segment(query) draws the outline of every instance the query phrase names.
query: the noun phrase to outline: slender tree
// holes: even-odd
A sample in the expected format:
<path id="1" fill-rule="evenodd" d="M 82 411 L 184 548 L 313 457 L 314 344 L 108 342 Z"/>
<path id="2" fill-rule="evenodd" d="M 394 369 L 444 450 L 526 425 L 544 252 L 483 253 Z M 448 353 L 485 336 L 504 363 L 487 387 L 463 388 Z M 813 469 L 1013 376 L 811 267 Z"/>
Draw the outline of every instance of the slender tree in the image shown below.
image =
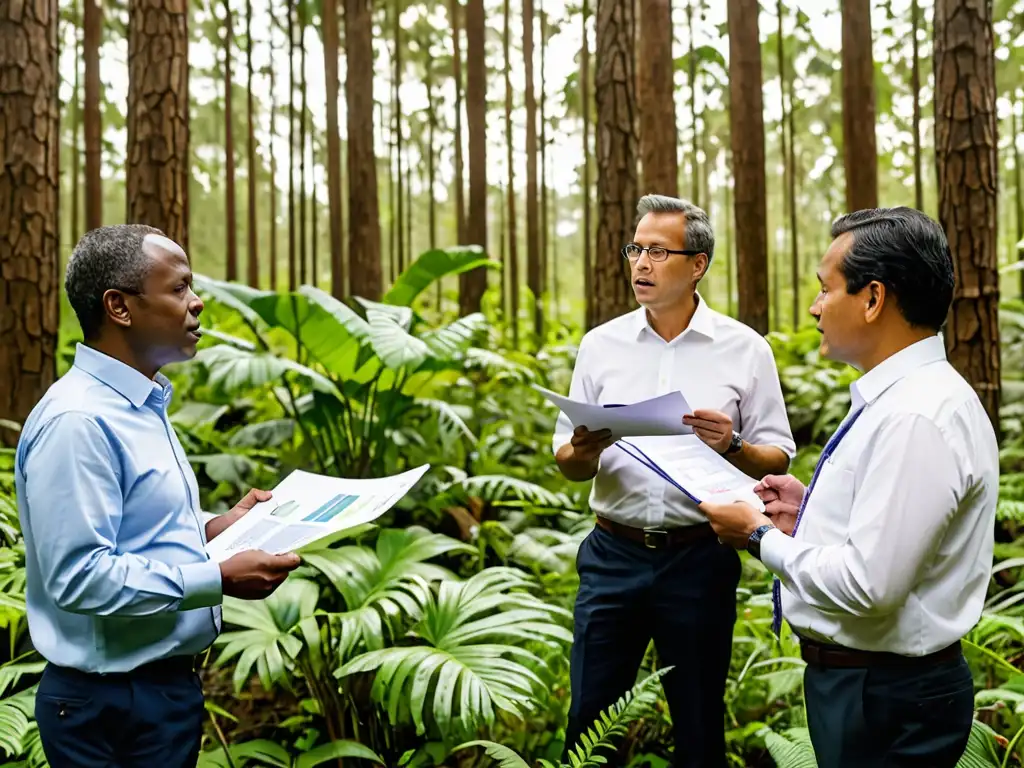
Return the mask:
<path id="1" fill-rule="evenodd" d="M 0 115 L 0 236 L 0 419 L 22 423 L 56 376 L 56 359 L 59 324 L 59 227 L 58 208 L 60 188 L 58 165 L 59 137 L 58 0 L 40 0 L 30 3 L 0 2 Z M 15 445 L 18 433 L 0 425 L 0 444 Z"/>
<path id="2" fill-rule="evenodd" d="M 402 109 L 401 100 L 402 64 L 401 11 L 400 0 L 395 0 L 393 16 L 393 48 L 392 55 L 394 68 L 392 79 L 394 108 L 392 113 L 395 148 L 395 160 L 397 165 L 395 186 L 397 207 L 393 211 L 396 223 L 397 245 L 397 264 L 392 279 L 396 278 L 405 268 L 406 253 L 404 231 L 404 191 Z"/>
<path id="3" fill-rule="evenodd" d="M 81 117 L 81 108 L 80 95 L 81 50 L 79 30 L 79 23 L 78 0 L 73 0 L 73 13 L 70 25 L 74 41 L 74 80 L 71 106 L 70 110 L 71 128 L 71 160 L 72 164 L 71 177 L 71 242 L 72 248 L 79 238 L 80 156 L 79 137 Z"/>
<path id="4" fill-rule="evenodd" d="M 254 73 L 252 59 L 252 0 L 246 0 L 246 43 L 247 81 L 247 110 L 248 132 L 247 143 L 248 201 L 247 283 L 254 288 L 259 286 L 259 269 L 257 219 L 257 178 L 259 170 L 256 159 L 255 117 L 253 83 Z"/>
<path id="5" fill-rule="evenodd" d="M 677 132 L 673 78 L 674 74 L 672 8 L 672 0 L 641 0 L 640 19 L 640 50 L 643 54 L 638 56 L 640 113 L 643 117 L 640 138 L 643 179 L 642 192 L 678 196 Z"/>
<path id="6" fill-rule="evenodd" d="M 512 117 L 513 103 L 513 92 L 510 75 L 511 67 L 511 0 L 505 0 L 504 7 L 505 22 L 503 40 L 505 63 L 505 129 L 506 139 L 507 187 L 506 191 L 508 247 L 507 260 L 508 267 L 509 301 L 508 321 L 511 327 L 513 348 L 518 348 L 518 322 L 519 290 L 516 203 Z"/>
<path id="7" fill-rule="evenodd" d="M 84 100 L 83 122 L 85 147 L 85 227 L 87 231 L 102 226 L 102 207 L 103 195 L 101 171 L 101 144 L 102 122 L 100 111 L 99 51 L 102 33 L 102 0 L 84 0 L 83 22 Z"/>
<path id="8" fill-rule="evenodd" d="M 288 249 L 289 291 L 295 291 L 298 286 L 298 266 L 296 256 L 296 186 L 295 182 L 296 122 L 297 117 L 295 99 L 296 84 L 295 61 L 295 16 L 297 12 L 294 4 L 287 1 L 287 32 L 289 40 L 289 190 L 288 211 L 289 229 Z"/>
<path id="9" fill-rule="evenodd" d="M 271 175 L 270 198 L 270 290 L 278 290 L 278 270 L 277 259 L 278 255 L 277 230 L 278 203 L 277 192 L 277 169 L 276 152 L 270 151 L 270 169 Z M 270 84 L 271 101 L 270 114 L 270 125 L 271 147 L 276 146 L 277 130 L 277 108 L 275 80 L 275 68 L 276 50 L 274 34 L 271 27 L 270 42 L 270 59 L 268 65 Z"/>
<path id="10" fill-rule="evenodd" d="M 462 129 L 462 95 L 463 83 L 461 53 L 460 16 L 462 8 L 461 0 L 449 0 L 449 19 L 452 31 L 453 53 L 453 76 L 455 87 L 455 127 L 453 140 L 454 146 L 456 226 L 457 237 L 460 244 L 467 243 L 466 218 L 464 195 L 465 186 Z"/>
<path id="11" fill-rule="evenodd" d="M 224 73 L 225 169 L 225 189 L 226 271 L 226 280 L 235 282 L 238 278 L 238 265 L 237 242 L 235 149 L 233 135 L 233 108 L 232 103 L 233 85 L 232 76 L 233 18 L 230 0 L 225 0 L 224 5 L 225 14 L 224 27 L 223 67 Z"/>
<path id="12" fill-rule="evenodd" d="M 877 207 L 877 158 L 875 128 L 876 116 L 871 21 L 871 0 L 842 0 L 842 57 L 843 139 L 847 187 L 847 208 L 851 211 Z"/>
<path id="13" fill-rule="evenodd" d="M 581 22 L 582 26 L 582 42 L 580 72 L 581 111 L 583 120 L 583 160 L 582 179 L 583 225 L 583 254 L 585 302 L 589 302 L 592 294 L 593 268 L 592 241 L 593 233 L 591 217 L 591 176 L 590 159 L 592 150 L 590 134 L 591 112 L 590 85 L 590 52 L 588 38 L 589 0 L 582 0 Z"/>
<path id="14" fill-rule="evenodd" d="M 534 0 L 523 0 L 523 53 L 525 68 L 525 102 L 526 124 L 525 138 L 526 144 L 526 192 L 525 197 L 526 225 L 527 284 L 533 298 L 534 332 L 538 338 L 542 338 L 543 331 L 542 280 L 542 264 L 540 255 L 537 164 L 537 108 L 534 84 L 533 49 L 534 17 Z"/>
<path id="15" fill-rule="evenodd" d="M 470 244 L 475 244 L 487 249 L 487 243 L 486 102 L 485 25 L 483 0 L 468 0 L 466 11 L 467 51 L 467 81 L 466 94 L 469 135 L 470 182 L 470 200 L 467 233 Z M 480 311 L 482 297 L 487 287 L 487 274 L 485 268 L 480 267 L 460 274 L 460 315 Z"/>
<path id="16" fill-rule="evenodd" d="M 918 210 L 923 210 L 923 168 L 921 146 L 921 90 L 918 34 L 921 26 L 919 0 L 911 0 L 912 34 L 912 78 L 911 85 L 913 101 L 912 127 L 915 177 L 915 205 Z"/>
<path id="17" fill-rule="evenodd" d="M 344 236 L 342 213 L 341 152 L 338 115 L 339 85 L 338 63 L 339 59 L 339 35 L 338 0 L 323 0 L 322 20 L 327 100 L 326 110 L 327 122 L 327 171 L 332 294 L 341 300 L 345 295 L 345 259 L 342 245 Z"/>
<path id="18" fill-rule="evenodd" d="M 308 108 L 307 103 L 307 87 L 306 32 L 308 21 L 309 5 L 305 3 L 298 3 L 297 8 L 299 27 L 300 62 L 299 69 L 299 87 L 301 95 L 301 104 L 299 108 L 298 140 L 299 164 L 299 180 L 298 203 L 299 230 L 298 249 L 299 280 L 301 284 L 316 283 L 316 275 L 310 277 L 308 273 L 307 254 L 307 202 L 308 196 L 306 166 Z"/>

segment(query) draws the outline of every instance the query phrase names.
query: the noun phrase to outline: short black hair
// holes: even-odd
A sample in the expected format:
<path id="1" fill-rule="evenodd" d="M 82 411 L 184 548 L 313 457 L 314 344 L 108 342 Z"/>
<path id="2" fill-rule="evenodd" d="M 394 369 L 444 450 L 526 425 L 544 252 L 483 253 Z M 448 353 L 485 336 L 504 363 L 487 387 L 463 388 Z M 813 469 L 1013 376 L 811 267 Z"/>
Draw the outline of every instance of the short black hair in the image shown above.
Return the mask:
<path id="1" fill-rule="evenodd" d="M 954 265 L 946 236 L 941 226 L 922 212 L 908 207 L 863 209 L 840 217 L 833 223 L 831 232 L 833 239 L 850 232 L 854 241 L 839 267 L 846 280 L 848 294 L 857 293 L 873 281 L 881 282 L 892 293 L 903 316 L 912 326 L 925 327 L 939 331 L 945 323 L 953 297 L 955 281 Z"/>
<path id="2" fill-rule="evenodd" d="M 145 237 L 150 234 L 164 235 L 159 229 L 139 224 L 124 224 L 96 228 L 85 233 L 77 244 L 69 260 L 66 271 L 65 288 L 70 303 L 77 317 L 85 339 L 94 339 L 100 332 L 104 319 L 103 294 L 110 289 L 141 292 L 146 277 L 151 267 L 151 261 L 142 249 Z"/>

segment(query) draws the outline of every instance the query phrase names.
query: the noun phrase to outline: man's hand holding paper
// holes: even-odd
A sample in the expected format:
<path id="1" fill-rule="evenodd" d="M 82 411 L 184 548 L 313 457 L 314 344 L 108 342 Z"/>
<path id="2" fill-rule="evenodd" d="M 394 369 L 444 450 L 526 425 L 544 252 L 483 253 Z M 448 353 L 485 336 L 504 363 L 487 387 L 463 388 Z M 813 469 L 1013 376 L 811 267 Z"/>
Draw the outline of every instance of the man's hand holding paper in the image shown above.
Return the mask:
<path id="1" fill-rule="evenodd" d="M 753 489 L 765 506 L 765 513 L 777 528 L 788 535 L 792 535 L 798 513 L 806 490 L 804 485 L 796 478 L 791 475 L 767 475 Z"/>

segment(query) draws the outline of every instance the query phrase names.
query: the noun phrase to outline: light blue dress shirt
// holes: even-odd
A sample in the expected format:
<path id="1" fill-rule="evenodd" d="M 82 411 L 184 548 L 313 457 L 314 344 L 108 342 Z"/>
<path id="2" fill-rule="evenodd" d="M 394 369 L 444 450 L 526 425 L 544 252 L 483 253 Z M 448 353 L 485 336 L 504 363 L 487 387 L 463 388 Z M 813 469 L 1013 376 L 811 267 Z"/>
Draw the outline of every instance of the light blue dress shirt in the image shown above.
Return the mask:
<path id="1" fill-rule="evenodd" d="M 166 414 L 173 388 L 161 373 L 153 381 L 134 369 L 81 343 L 72 368 L 48 390 L 24 423 L 16 453 L 15 476 L 18 507 L 26 546 L 27 612 L 32 643 L 48 662 L 89 672 L 123 672 L 160 658 L 200 653 L 210 645 L 220 630 L 222 593 L 220 566 L 209 559 L 196 478 Z"/>

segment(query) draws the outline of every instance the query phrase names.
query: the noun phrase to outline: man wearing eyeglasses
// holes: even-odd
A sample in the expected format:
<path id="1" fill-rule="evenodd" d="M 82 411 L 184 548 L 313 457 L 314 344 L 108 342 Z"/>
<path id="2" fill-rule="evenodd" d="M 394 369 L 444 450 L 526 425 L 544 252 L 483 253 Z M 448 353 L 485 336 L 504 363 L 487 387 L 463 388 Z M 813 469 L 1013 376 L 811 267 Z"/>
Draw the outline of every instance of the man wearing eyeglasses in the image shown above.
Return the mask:
<path id="1" fill-rule="evenodd" d="M 661 664 L 675 667 L 663 680 L 674 726 L 675 768 L 725 768 L 724 692 L 730 659 L 740 561 L 733 549 L 720 543 L 700 510 L 683 494 L 611 444 L 615 441 L 606 430 L 591 432 L 583 426 L 576 428 L 560 413 L 553 441 L 557 464 L 568 480 L 594 481 L 589 502 L 598 524 L 580 546 L 577 563 L 580 585 L 575 608 L 574 642 L 571 659 L 571 702 L 565 748 L 570 750 L 598 716 L 632 686 L 652 638 Z M 632 287 L 640 308 L 589 331 L 581 341 L 568 396 L 596 404 L 629 403 L 680 390 L 695 410 L 682 418 L 706 444 L 753 478 L 786 471 L 795 449 L 771 347 L 756 331 L 711 309 L 696 290 L 714 255 L 714 235 L 707 213 L 686 201 L 650 194 L 639 201 L 635 238 L 621 253 L 629 261 Z"/>

